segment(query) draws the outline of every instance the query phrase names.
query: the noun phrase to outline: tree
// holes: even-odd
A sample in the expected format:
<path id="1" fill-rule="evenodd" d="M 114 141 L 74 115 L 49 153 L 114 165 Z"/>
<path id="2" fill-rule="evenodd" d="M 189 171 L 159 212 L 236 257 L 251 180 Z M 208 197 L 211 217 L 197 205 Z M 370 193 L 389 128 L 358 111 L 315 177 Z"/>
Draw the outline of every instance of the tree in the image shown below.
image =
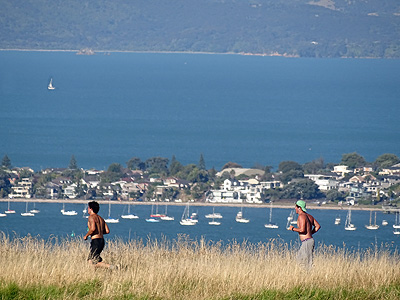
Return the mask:
<path id="1" fill-rule="evenodd" d="M 12 168 L 11 161 L 9 157 L 8 158 L 7 154 L 5 154 L 2 160 L 2 164 L 1 165 L 3 168 L 10 169 Z"/>
<path id="2" fill-rule="evenodd" d="M 167 158 L 157 157 L 153 157 L 151 158 L 146 160 L 145 164 L 146 166 L 146 168 L 150 174 L 167 174 L 168 172 L 168 164 L 169 160 Z"/>
<path id="3" fill-rule="evenodd" d="M 337 190 L 336 189 L 332 189 L 328 191 L 327 190 L 326 196 L 326 200 L 329 201 L 333 202 L 334 201 L 341 201 L 345 200 L 345 195 Z"/>
<path id="4" fill-rule="evenodd" d="M 387 153 L 382 155 L 381 155 L 375 160 L 374 164 L 379 168 L 385 168 L 390 167 L 400 162 L 400 160 L 395 154 L 391 154 Z"/>
<path id="5" fill-rule="evenodd" d="M 302 179 L 295 182 L 285 186 L 282 191 L 281 198 L 286 199 L 315 199 L 320 198 L 324 196 L 322 192 L 320 192 L 318 185 L 313 182 L 312 180 L 308 179 Z"/>
<path id="6" fill-rule="evenodd" d="M 101 182 L 112 182 L 120 180 L 123 175 L 122 168 L 121 164 L 117 163 L 112 163 L 108 168 L 106 172 L 104 172 L 100 175 L 101 179 Z"/>
<path id="7" fill-rule="evenodd" d="M 198 165 L 198 169 L 201 170 L 206 170 L 205 160 L 204 159 L 203 154 L 201 154 L 200 157 Z"/>
<path id="8" fill-rule="evenodd" d="M 171 162 L 169 168 L 169 172 L 171 176 L 175 176 L 178 173 L 184 168 L 182 164 L 178 161 L 177 162 L 176 158 L 174 154 L 171 159 Z"/>
<path id="9" fill-rule="evenodd" d="M 3 198 L 9 194 L 11 190 L 11 184 L 9 180 L 10 176 L 6 171 L 0 169 L 0 187 L 1 193 L 0 197 L 4 197 Z"/>
<path id="10" fill-rule="evenodd" d="M 145 168 L 145 163 L 141 161 L 141 159 L 137 157 L 133 157 L 125 164 L 127 164 L 127 168 L 133 170 L 144 170 Z"/>
<path id="11" fill-rule="evenodd" d="M 242 168 L 242 166 L 236 163 L 232 162 L 229 162 L 225 164 L 222 168 L 222 170 L 229 168 Z"/>
<path id="12" fill-rule="evenodd" d="M 314 160 L 311 162 L 305 163 L 303 166 L 304 173 L 309 174 L 314 174 L 318 172 L 323 169 L 324 169 L 324 160 L 321 158 Z"/>
<path id="13" fill-rule="evenodd" d="M 78 169 L 77 161 L 76 160 L 74 155 L 72 155 L 70 160 L 69 167 L 67 168 L 74 170 Z"/>
<path id="14" fill-rule="evenodd" d="M 355 168 L 365 166 L 366 162 L 364 158 L 364 157 L 355 152 L 351 153 L 345 154 L 343 154 L 341 164 L 346 165 L 350 168 L 354 169 Z"/>
<path id="15" fill-rule="evenodd" d="M 303 171 L 299 170 L 289 170 L 289 171 L 278 175 L 278 177 L 282 182 L 286 184 L 287 183 L 296 178 L 303 178 L 304 176 L 304 175 Z"/>
<path id="16" fill-rule="evenodd" d="M 295 170 L 296 171 L 303 171 L 302 167 L 299 163 L 292 161 L 284 161 L 279 164 L 278 169 L 280 171 L 283 173 L 287 173 L 287 172 Z"/>

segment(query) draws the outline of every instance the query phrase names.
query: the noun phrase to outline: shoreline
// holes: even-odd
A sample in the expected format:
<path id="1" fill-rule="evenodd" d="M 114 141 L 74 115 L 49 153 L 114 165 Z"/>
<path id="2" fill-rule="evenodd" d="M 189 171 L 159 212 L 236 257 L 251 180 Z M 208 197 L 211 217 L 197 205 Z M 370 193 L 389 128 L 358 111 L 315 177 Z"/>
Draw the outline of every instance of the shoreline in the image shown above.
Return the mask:
<path id="1" fill-rule="evenodd" d="M 24 198 L 12 199 L 0 198 L 0 203 L 9 202 L 17 202 L 40 203 L 62 203 L 85 204 L 93 200 L 77 199 L 57 199 L 53 200 L 49 199 L 32 199 Z M 218 207 L 230 207 L 263 208 L 269 208 L 271 204 L 267 203 L 260 204 L 236 203 L 212 203 L 194 202 L 190 202 L 191 206 Z M 151 202 L 131 201 L 109 200 L 96 200 L 101 204 L 108 204 L 110 203 L 118 205 L 152 205 L 156 204 L 160 205 L 164 205 L 185 206 L 188 202 Z M 307 203 L 307 209 L 314 210 L 347 210 L 348 206 L 341 206 L 329 204 L 319 206 L 316 204 L 311 203 Z M 352 210 L 363 211 L 383 211 L 382 207 L 372 207 L 362 205 L 364 206 L 351 206 Z M 278 204 L 274 204 L 272 208 L 278 208 L 287 209 L 294 208 L 294 203 L 290 202 L 283 202 Z"/>
<path id="2" fill-rule="evenodd" d="M 215 55 L 232 55 L 247 56 L 270 57 L 295 58 L 300 58 L 331 59 L 392 59 L 400 59 L 400 58 L 371 57 L 308 57 L 288 54 L 286 53 L 282 54 L 278 53 L 252 53 L 242 52 L 238 53 L 232 52 L 207 52 L 185 51 L 162 51 L 128 50 L 93 50 L 95 54 L 77 54 L 82 49 L 8 49 L 0 48 L 0 52 L 12 51 L 29 52 L 71 52 L 77 55 L 82 56 L 92 56 L 98 53 L 104 54 L 107 53 L 116 53 L 151 54 L 192 54 Z"/>

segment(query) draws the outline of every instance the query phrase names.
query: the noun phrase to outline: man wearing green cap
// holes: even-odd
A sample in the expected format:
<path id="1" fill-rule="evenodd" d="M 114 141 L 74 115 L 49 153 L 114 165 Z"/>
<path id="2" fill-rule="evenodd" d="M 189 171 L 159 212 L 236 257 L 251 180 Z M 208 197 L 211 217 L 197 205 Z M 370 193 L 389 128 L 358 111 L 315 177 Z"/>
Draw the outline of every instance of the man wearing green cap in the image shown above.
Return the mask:
<path id="1" fill-rule="evenodd" d="M 314 250 L 315 242 L 313 238 L 313 234 L 317 232 L 321 227 L 314 217 L 307 213 L 305 201 L 301 200 L 297 200 L 295 207 L 296 212 L 298 215 L 297 224 L 297 228 L 292 226 L 289 227 L 288 230 L 298 232 L 301 242 L 301 246 L 299 251 L 297 255 L 297 259 L 301 265 L 307 268 L 311 268 L 313 263 L 313 254 Z"/>

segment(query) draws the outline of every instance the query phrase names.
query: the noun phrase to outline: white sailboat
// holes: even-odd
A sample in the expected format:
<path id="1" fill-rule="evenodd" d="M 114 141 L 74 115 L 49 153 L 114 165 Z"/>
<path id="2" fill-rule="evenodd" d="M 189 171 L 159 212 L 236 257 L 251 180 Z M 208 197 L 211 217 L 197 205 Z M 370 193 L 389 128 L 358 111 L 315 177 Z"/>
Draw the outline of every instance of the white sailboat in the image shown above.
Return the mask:
<path id="1" fill-rule="evenodd" d="M 346 218 L 345 225 L 345 230 L 349 231 L 353 231 L 357 229 L 356 228 L 351 222 L 351 208 L 349 208 Z"/>
<path id="2" fill-rule="evenodd" d="M 388 225 L 388 221 L 386 220 L 382 220 L 382 226 L 387 226 Z"/>
<path id="3" fill-rule="evenodd" d="M 65 209 L 65 203 L 63 203 L 63 209 L 62 207 L 61 212 L 63 215 L 70 216 L 74 216 L 78 214 L 75 210 L 71 210 L 67 211 Z"/>
<path id="4" fill-rule="evenodd" d="M 160 221 L 160 215 L 158 213 L 158 206 L 156 206 L 156 214 L 153 213 L 154 205 L 152 205 L 151 211 L 150 218 L 148 218 L 147 217 L 146 222 L 155 223 L 161 222 Z"/>
<path id="5" fill-rule="evenodd" d="M 14 214 L 17 212 L 14 210 L 10 209 L 10 201 L 8 201 L 8 208 L 5 212 L 5 214 Z"/>
<path id="6" fill-rule="evenodd" d="M 379 227 L 380 226 L 376 224 L 376 211 L 375 214 L 374 224 L 372 224 L 372 211 L 370 211 L 370 216 L 369 225 L 365 225 L 366 228 L 370 230 L 377 230 Z"/>
<path id="7" fill-rule="evenodd" d="M 40 210 L 36 209 L 36 205 L 34 202 L 34 208 L 30 210 L 30 212 L 35 214 L 40 213 Z"/>
<path id="8" fill-rule="evenodd" d="M 174 217 L 170 216 L 168 216 L 167 211 L 167 205 L 165 205 L 165 211 L 164 215 L 160 217 L 161 220 L 168 221 L 173 221 L 174 219 Z"/>
<path id="9" fill-rule="evenodd" d="M 133 214 L 130 213 L 130 206 L 132 205 L 128 204 L 128 213 L 125 215 L 121 215 L 121 218 L 126 219 L 139 219 L 139 217 L 137 215 Z"/>
<path id="10" fill-rule="evenodd" d="M 400 213 L 396 212 L 395 217 L 395 224 L 393 224 L 393 228 L 398 229 L 400 229 L 400 221 L 399 214 Z"/>
<path id="11" fill-rule="evenodd" d="M 52 83 L 52 78 L 51 78 L 47 88 L 49 89 L 47 90 L 54 90 L 55 88 Z"/>
<path id="12" fill-rule="evenodd" d="M 165 215 L 158 212 L 158 204 L 156 204 L 156 213 L 153 213 L 153 209 L 154 205 L 152 205 L 152 208 L 150 217 L 153 218 L 160 218 L 165 216 Z"/>
<path id="13" fill-rule="evenodd" d="M 296 223 L 294 224 L 297 224 L 297 220 L 295 221 L 294 221 L 295 211 L 293 210 L 291 210 L 289 216 L 287 218 L 287 222 L 286 226 L 287 230 L 290 226 L 290 225 L 294 225 L 293 221 L 294 222 Z"/>
<path id="14" fill-rule="evenodd" d="M 219 219 L 223 218 L 221 214 L 219 213 L 215 213 L 215 209 L 213 206 L 213 212 L 214 213 L 205 215 L 205 218 Z"/>
<path id="15" fill-rule="evenodd" d="M 236 218 L 235 217 L 236 222 L 243 223 L 249 223 L 250 221 L 250 220 L 243 217 L 243 206 L 240 211 L 237 213 Z"/>
<path id="16" fill-rule="evenodd" d="M 28 216 L 36 216 L 34 214 L 28 211 L 28 202 L 26 202 L 26 211 L 23 213 L 21 213 L 21 216 L 25 216 L 23 217 Z"/>
<path id="17" fill-rule="evenodd" d="M 189 203 L 186 204 L 188 205 L 186 205 L 183 213 L 181 219 L 180 224 L 186 226 L 192 226 L 197 224 L 196 220 L 195 220 L 190 217 L 189 216 Z"/>
<path id="18" fill-rule="evenodd" d="M 212 221 L 208 222 L 209 225 L 213 225 L 216 226 L 221 225 L 221 222 L 215 221 L 213 217 Z"/>
<path id="19" fill-rule="evenodd" d="M 104 220 L 106 221 L 104 222 L 111 223 L 119 223 L 119 219 L 111 218 L 111 203 L 109 200 L 109 209 L 108 218 Z"/>
<path id="20" fill-rule="evenodd" d="M 270 208 L 269 223 L 264 225 L 266 227 L 264 228 L 272 229 L 276 229 L 280 227 L 277 224 L 273 223 L 272 222 L 272 203 L 271 201 Z"/>

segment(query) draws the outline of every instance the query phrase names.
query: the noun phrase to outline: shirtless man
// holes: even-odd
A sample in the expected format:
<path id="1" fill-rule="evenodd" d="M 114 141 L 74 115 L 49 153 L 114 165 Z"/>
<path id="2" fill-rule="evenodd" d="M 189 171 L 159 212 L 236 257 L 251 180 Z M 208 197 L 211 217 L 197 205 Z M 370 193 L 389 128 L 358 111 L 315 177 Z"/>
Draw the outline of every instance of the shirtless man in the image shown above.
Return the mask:
<path id="1" fill-rule="evenodd" d="M 306 203 L 302 200 L 298 200 L 296 203 L 295 209 L 298 216 L 297 224 L 297 228 L 290 226 L 287 230 L 298 232 L 301 242 L 301 246 L 297 255 L 297 259 L 299 264 L 307 268 L 311 268 L 313 263 L 313 254 L 314 250 L 315 242 L 312 235 L 318 231 L 321 227 L 314 217 L 307 213 L 306 212 Z"/>
<path id="2" fill-rule="evenodd" d="M 100 255 L 105 245 L 103 234 L 109 234 L 110 230 L 109 230 L 108 226 L 102 217 L 97 214 L 100 208 L 98 203 L 94 201 L 88 203 L 88 211 L 89 215 L 88 222 L 88 231 L 84 237 L 84 240 L 87 240 L 89 236 L 91 236 L 90 253 L 88 258 L 88 262 L 92 264 L 96 267 L 105 267 L 109 268 L 111 266 L 103 262 Z"/>

